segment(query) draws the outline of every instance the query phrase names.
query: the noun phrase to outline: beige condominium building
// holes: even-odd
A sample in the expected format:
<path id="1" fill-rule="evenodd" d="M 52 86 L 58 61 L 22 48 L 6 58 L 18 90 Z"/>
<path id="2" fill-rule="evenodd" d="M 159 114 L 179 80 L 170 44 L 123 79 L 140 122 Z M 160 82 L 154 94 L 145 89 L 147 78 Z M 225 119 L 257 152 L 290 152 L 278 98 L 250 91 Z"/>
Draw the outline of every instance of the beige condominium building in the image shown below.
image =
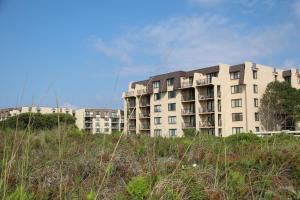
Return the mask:
<path id="1" fill-rule="evenodd" d="M 22 106 L 24 107 L 20 107 L 10 108 L 0 109 L 0 121 L 2 121 L 7 119 L 10 117 L 12 117 L 22 113 L 30 113 L 28 112 L 35 113 L 47 114 L 54 113 L 62 113 L 69 114 L 75 116 L 75 110 L 73 109 L 63 107 L 57 108 L 48 107 L 40 106 Z"/>
<path id="2" fill-rule="evenodd" d="M 129 134 L 146 134 L 152 136 L 158 136 L 169 137 L 176 136 L 180 137 L 184 135 L 184 130 L 192 128 L 198 130 L 202 133 L 225 137 L 238 132 L 259 132 L 264 130 L 260 122 L 258 110 L 260 100 L 268 84 L 274 80 L 283 81 L 287 81 L 294 87 L 300 89 L 300 75 L 299 70 L 295 69 L 284 70 L 249 62 L 232 66 L 225 64 L 189 71 L 179 71 L 153 76 L 147 80 L 130 83 L 127 92 L 123 93 L 124 105 L 124 115 L 125 123 L 124 130 Z"/>
<path id="3" fill-rule="evenodd" d="M 76 118 L 76 124 L 78 128 L 89 132 L 94 134 L 97 133 L 101 133 L 110 134 L 116 131 L 123 131 L 124 123 L 124 113 L 122 110 L 108 109 L 78 109 L 75 116 Z"/>

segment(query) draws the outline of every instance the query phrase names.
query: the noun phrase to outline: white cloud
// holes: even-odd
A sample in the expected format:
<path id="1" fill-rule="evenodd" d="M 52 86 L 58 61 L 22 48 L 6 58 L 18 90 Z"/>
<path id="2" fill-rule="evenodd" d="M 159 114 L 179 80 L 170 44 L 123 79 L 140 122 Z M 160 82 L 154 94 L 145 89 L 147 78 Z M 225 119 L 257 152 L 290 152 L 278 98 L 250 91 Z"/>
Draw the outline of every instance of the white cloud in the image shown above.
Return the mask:
<path id="1" fill-rule="evenodd" d="M 149 25 L 124 33 L 114 40 L 105 43 L 101 43 L 100 51 L 106 55 L 110 56 L 123 58 L 122 54 L 132 61 L 128 66 L 123 63 L 122 72 L 126 74 L 140 74 L 152 72 L 159 73 L 158 71 L 168 71 L 180 69 L 188 69 L 195 68 L 223 63 L 234 64 L 248 60 L 256 62 L 260 60 L 271 59 L 283 51 L 287 50 L 297 29 L 294 24 L 281 24 L 277 26 L 272 26 L 259 29 L 246 27 L 241 24 L 233 23 L 230 19 L 217 15 L 206 15 L 208 14 L 194 17 L 182 17 L 174 18 L 155 24 Z M 121 45 L 111 45 L 117 41 L 123 41 L 129 47 L 125 48 Z M 117 53 L 112 53 L 110 49 L 113 49 Z"/>

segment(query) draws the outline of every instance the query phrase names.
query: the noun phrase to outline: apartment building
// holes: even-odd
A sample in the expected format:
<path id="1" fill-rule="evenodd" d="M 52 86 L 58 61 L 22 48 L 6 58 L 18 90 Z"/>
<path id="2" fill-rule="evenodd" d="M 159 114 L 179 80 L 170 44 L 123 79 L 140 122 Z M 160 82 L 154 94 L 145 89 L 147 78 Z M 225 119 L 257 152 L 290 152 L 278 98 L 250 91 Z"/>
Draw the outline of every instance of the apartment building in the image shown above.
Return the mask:
<path id="1" fill-rule="evenodd" d="M 174 137 L 176 136 L 180 137 L 184 135 L 184 130 L 192 128 L 198 130 L 202 133 L 225 137 L 238 132 L 259 132 L 264 130 L 260 122 L 258 110 L 260 100 L 268 84 L 274 80 L 283 81 L 287 81 L 294 87 L 300 89 L 300 75 L 299 70 L 295 69 L 284 70 L 259 64 L 248 62 L 232 66 L 225 64 L 189 71 L 179 71 L 153 76 L 147 80 L 130 83 L 127 92 L 123 93 L 124 105 L 125 132 L 129 134 L 146 134 L 152 136 Z"/>
<path id="2" fill-rule="evenodd" d="M 60 107 L 62 108 L 42 107 L 34 106 L 28 107 L 25 106 L 23 107 L 0 109 L 0 121 L 2 121 L 22 113 L 29 113 L 27 112 L 36 113 L 46 114 L 57 113 L 63 113 L 73 115 L 76 119 L 76 125 L 79 129 L 87 131 L 91 133 L 103 133 L 110 134 L 115 131 L 123 131 L 124 123 L 124 113 L 122 110 L 106 109 L 76 109 L 78 110 L 68 108 Z"/>
<path id="3" fill-rule="evenodd" d="M 122 110 L 106 109 L 78 109 L 75 116 L 76 118 L 76 124 L 78 128 L 94 134 L 97 133 L 111 134 L 115 131 L 123 131 L 124 125 L 124 113 Z"/>
<path id="4" fill-rule="evenodd" d="M 48 107 L 38 106 L 22 106 L 24 107 L 8 108 L 4 109 L 0 109 L 0 121 L 2 121 L 7 119 L 10 117 L 12 117 L 22 113 L 29 113 L 27 112 L 36 113 L 46 114 L 55 113 L 62 113 L 69 114 L 75 116 L 75 110 L 73 109 L 63 107 L 57 108 Z"/>

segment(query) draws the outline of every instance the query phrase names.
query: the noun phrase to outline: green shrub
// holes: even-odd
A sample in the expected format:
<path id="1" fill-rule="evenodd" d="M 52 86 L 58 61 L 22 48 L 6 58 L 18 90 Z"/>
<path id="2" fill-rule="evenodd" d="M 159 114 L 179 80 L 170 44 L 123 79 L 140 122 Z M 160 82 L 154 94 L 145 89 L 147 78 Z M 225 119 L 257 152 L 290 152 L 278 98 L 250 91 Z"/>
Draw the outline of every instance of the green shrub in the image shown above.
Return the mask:
<path id="1" fill-rule="evenodd" d="M 0 128 L 4 130 L 7 129 L 16 129 L 17 125 L 18 129 L 25 130 L 23 129 L 29 128 L 33 130 L 43 130 L 48 129 L 50 130 L 58 126 L 58 119 L 59 117 L 60 124 L 63 125 L 75 125 L 75 119 L 72 115 L 61 113 L 44 114 L 36 113 L 22 113 L 22 114 L 15 116 L 12 117 L 4 121 L 0 122 Z"/>
<path id="2" fill-rule="evenodd" d="M 229 177 L 228 181 L 229 185 L 232 189 L 237 190 L 239 186 L 243 186 L 245 183 L 245 176 L 241 174 L 242 173 L 235 171 L 233 171 L 229 173 Z"/>
<path id="3" fill-rule="evenodd" d="M 90 191 L 87 195 L 87 198 L 85 199 L 90 200 L 96 200 L 96 193 L 94 191 Z"/>
<path id="4" fill-rule="evenodd" d="M 68 136 L 73 137 L 77 137 L 81 138 L 85 136 L 85 132 L 81 130 L 80 130 L 75 126 L 70 126 L 67 131 Z"/>
<path id="5" fill-rule="evenodd" d="M 251 133 L 238 133 L 233 135 L 232 135 L 226 138 L 225 137 L 225 142 L 232 144 L 246 143 L 250 143 L 262 141 L 260 140 L 262 139 L 255 134 Z"/>
<path id="6" fill-rule="evenodd" d="M 21 185 L 17 187 L 14 192 L 7 197 L 6 200 L 29 200 L 33 199 L 32 195 L 27 193 L 25 189 L 22 185 Z"/>
<path id="7" fill-rule="evenodd" d="M 187 137 L 193 137 L 197 135 L 198 135 L 198 131 L 196 130 L 197 129 L 192 128 L 184 130 L 184 136 Z"/>
<path id="8" fill-rule="evenodd" d="M 151 187 L 151 183 L 150 178 L 149 176 L 138 176 L 136 177 L 135 177 L 128 183 L 127 188 L 128 193 L 132 196 L 132 198 L 136 200 L 140 200 L 144 199 L 149 195 Z"/>

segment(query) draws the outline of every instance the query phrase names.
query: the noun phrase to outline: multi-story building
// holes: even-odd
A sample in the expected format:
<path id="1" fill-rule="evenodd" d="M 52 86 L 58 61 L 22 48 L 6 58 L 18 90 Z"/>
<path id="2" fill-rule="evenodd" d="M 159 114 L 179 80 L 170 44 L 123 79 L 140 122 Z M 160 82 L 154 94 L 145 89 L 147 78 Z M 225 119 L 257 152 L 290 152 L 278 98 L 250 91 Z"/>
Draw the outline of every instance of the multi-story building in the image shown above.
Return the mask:
<path id="1" fill-rule="evenodd" d="M 38 106 L 22 106 L 24 107 L 8 108 L 4 109 L 0 109 L 0 121 L 2 121 L 7 119 L 10 117 L 15 116 L 22 113 L 29 113 L 27 112 L 36 113 L 46 114 L 55 113 L 62 113 L 69 114 L 75 116 L 75 110 L 73 109 L 63 107 L 57 108 L 48 107 Z"/>
<path id="2" fill-rule="evenodd" d="M 76 117 L 76 125 L 79 129 L 87 131 L 93 133 L 103 133 L 110 134 L 115 131 L 123 131 L 124 123 L 124 113 L 122 110 L 106 109 L 78 109 L 78 110 L 67 108 L 60 108 L 44 107 L 33 106 L 29 107 L 20 107 L 14 108 L 0 109 L 0 121 L 2 121 L 22 113 L 29 113 L 27 112 L 36 113 L 46 114 L 55 113 L 62 113 L 69 114 Z"/>
<path id="3" fill-rule="evenodd" d="M 295 69 L 283 70 L 249 62 L 232 66 L 224 64 L 190 71 L 178 71 L 155 76 L 151 76 L 148 80 L 130 83 L 127 92 L 123 93 L 124 105 L 124 115 L 125 123 L 124 130 L 129 134 L 147 134 L 151 136 L 183 136 L 185 129 L 193 128 L 201 132 L 217 136 L 226 136 L 240 132 L 259 132 L 264 130 L 260 122 L 258 110 L 260 100 L 268 84 L 274 80 L 283 81 L 287 81 L 294 87 L 300 89 L 300 75 L 299 70 Z"/>
<path id="4" fill-rule="evenodd" d="M 78 128 L 89 132 L 94 134 L 97 133 L 101 133 L 110 134 L 116 131 L 123 131 L 124 123 L 124 113 L 122 110 L 106 109 L 79 109 L 77 110 L 76 111 L 76 124 Z"/>

